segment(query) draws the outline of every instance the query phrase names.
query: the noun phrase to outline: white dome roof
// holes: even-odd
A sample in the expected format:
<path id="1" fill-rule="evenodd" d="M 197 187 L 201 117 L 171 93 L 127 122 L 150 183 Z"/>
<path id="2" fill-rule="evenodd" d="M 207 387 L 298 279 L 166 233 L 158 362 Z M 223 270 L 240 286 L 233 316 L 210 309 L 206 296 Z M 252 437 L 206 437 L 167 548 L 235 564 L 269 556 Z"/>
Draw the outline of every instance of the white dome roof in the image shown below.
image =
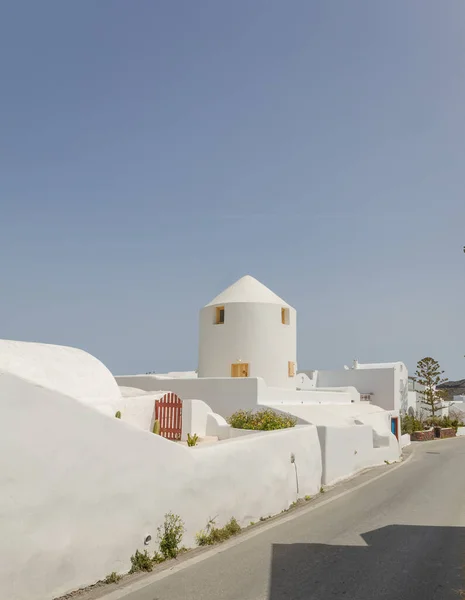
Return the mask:
<path id="1" fill-rule="evenodd" d="M 230 303 L 256 303 L 277 304 L 286 307 L 291 307 L 286 302 L 252 276 L 246 275 L 230 286 L 205 306 L 222 305 Z"/>
<path id="2" fill-rule="evenodd" d="M 95 405 L 110 404 L 122 397 L 112 373 L 98 359 L 84 351 L 70 347 L 49 344 L 4 340 L 0 340 L 0 374 L 10 374 L 28 381 L 42 387 L 51 389 L 72 397 L 87 404 Z"/>

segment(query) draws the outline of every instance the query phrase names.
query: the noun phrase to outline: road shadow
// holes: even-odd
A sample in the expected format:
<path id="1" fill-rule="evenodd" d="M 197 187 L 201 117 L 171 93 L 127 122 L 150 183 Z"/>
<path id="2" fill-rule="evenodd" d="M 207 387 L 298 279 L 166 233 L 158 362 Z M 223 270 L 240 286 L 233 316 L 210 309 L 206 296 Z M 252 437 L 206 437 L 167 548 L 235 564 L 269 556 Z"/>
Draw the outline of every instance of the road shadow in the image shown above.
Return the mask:
<path id="1" fill-rule="evenodd" d="M 460 590 L 465 588 L 465 527 L 440 527 L 393 525 L 362 534 L 359 546 L 343 546 L 319 544 L 273 544 L 269 600 L 329 600 L 333 599 L 364 600 L 457 600 L 461 598 Z"/>

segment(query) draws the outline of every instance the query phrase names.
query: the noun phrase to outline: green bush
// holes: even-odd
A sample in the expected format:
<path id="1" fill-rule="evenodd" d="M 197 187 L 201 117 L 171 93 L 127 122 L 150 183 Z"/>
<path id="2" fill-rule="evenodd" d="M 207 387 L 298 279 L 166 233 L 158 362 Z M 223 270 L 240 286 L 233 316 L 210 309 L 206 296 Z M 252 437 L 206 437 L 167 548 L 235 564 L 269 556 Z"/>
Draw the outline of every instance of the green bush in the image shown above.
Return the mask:
<path id="1" fill-rule="evenodd" d="M 257 430 L 265 431 L 289 428 L 294 427 L 297 422 L 297 418 L 291 415 L 277 413 L 270 409 L 263 409 L 255 412 L 251 411 L 239 410 L 229 417 L 228 422 L 231 426 L 238 429 Z"/>
<path id="2" fill-rule="evenodd" d="M 121 419 L 121 411 L 117 411 L 115 414 L 115 418 L 120 419 Z"/>
<path id="3" fill-rule="evenodd" d="M 205 529 L 198 533 L 196 537 L 197 544 L 200 546 L 212 545 L 216 543 L 220 543 L 239 533 L 241 528 L 236 519 L 233 516 L 227 524 L 222 528 L 217 528 L 213 519 L 210 520 Z"/>
<path id="4" fill-rule="evenodd" d="M 164 525 L 158 528 L 158 536 L 160 551 L 165 559 L 174 558 L 179 554 L 181 541 L 185 530 L 183 520 L 178 516 L 170 512 L 165 515 Z"/>
<path id="5" fill-rule="evenodd" d="M 153 428 L 153 433 L 157 435 L 160 435 L 160 422 L 159 420 L 155 420 Z"/>
<path id="6" fill-rule="evenodd" d="M 134 573 L 144 571 L 148 572 L 153 570 L 153 561 L 146 550 L 143 552 L 136 550 L 135 554 L 131 558 L 131 568 L 129 573 Z"/>
<path id="7" fill-rule="evenodd" d="M 439 417 L 437 416 L 427 418 L 423 420 L 414 416 L 406 415 L 401 418 L 401 430 L 402 434 L 411 434 L 417 431 L 422 431 L 431 427 L 452 428 L 458 429 L 457 428 L 463 425 L 461 419 L 455 413 L 448 416 Z"/>
<path id="8" fill-rule="evenodd" d="M 104 581 L 107 584 L 115 583 L 119 582 L 122 577 L 115 572 L 113 572 L 108 575 L 107 576 Z"/>
<path id="9" fill-rule="evenodd" d="M 424 431 L 424 425 L 422 421 L 414 416 L 406 415 L 401 418 L 401 434 L 411 434 L 417 431 Z"/>
<path id="10" fill-rule="evenodd" d="M 456 430 L 459 427 L 463 425 L 462 421 L 455 415 L 451 415 L 447 416 L 439 417 L 433 417 L 429 418 L 424 422 L 430 427 L 453 428 Z"/>

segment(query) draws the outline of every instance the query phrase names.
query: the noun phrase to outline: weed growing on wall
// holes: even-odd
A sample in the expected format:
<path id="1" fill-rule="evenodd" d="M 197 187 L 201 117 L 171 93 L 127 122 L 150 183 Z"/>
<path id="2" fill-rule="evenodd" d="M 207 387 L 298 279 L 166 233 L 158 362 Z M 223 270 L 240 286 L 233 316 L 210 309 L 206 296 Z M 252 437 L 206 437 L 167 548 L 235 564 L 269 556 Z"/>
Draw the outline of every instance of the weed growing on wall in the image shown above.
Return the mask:
<path id="1" fill-rule="evenodd" d="M 121 411 L 117 411 L 115 414 L 115 418 L 120 419 L 121 419 Z"/>
<path id="2" fill-rule="evenodd" d="M 135 554 L 131 558 L 131 568 L 129 573 L 134 573 L 144 571 L 148 572 L 153 570 L 153 560 L 145 549 L 144 553 L 136 550 Z"/>
<path id="3" fill-rule="evenodd" d="M 157 435 L 160 435 L 160 422 L 159 420 L 155 420 L 153 428 L 153 433 Z"/>
<path id="4" fill-rule="evenodd" d="M 197 434 L 193 434 L 192 437 L 188 432 L 187 437 L 187 445 L 190 447 L 196 446 L 198 442 L 199 437 Z"/>
<path id="5" fill-rule="evenodd" d="M 196 536 L 196 541 L 199 546 L 213 545 L 213 544 L 222 542 L 237 534 L 242 530 L 236 519 L 233 516 L 227 524 L 222 528 L 217 528 L 213 519 L 209 521 L 205 529 L 199 532 Z"/>
<path id="6" fill-rule="evenodd" d="M 107 584 L 116 583 L 120 581 L 122 577 L 115 572 L 113 572 L 108 575 L 107 576 L 104 581 Z"/>
<path id="7" fill-rule="evenodd" d="M 165 559 L 174 558 L 179 554 L 181 541 L 185 530 L 184 523 L 179 516 L 170 512 L 165 515 L 164 524 L 158 528 L 158 536 L 160 551 Z"/>
<path id="8" fill-rule="evenodd" d="M 289 414 L 276 413 L 271 409 L 265 409 L 255 412 L 251 411 L 239 410 L 229 417 L 228 422 L 233 428 L 242 429 L 267 431 L 295 427 L 297 422 L 297 418 Z"/>

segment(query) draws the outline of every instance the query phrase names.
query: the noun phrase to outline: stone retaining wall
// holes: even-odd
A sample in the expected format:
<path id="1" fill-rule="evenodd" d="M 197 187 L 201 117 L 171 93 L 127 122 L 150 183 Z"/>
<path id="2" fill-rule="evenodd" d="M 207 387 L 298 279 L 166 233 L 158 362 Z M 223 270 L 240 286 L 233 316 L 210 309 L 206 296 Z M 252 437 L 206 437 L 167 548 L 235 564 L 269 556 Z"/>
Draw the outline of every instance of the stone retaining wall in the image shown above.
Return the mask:
<path id="1" fill-rule="evenodd" d="M 440 433 L 440 438 L 449 438 L 454 437 L 456 436 L 456 432 L 455 428 L 441 428 Z"/>
<path id="2" fill-rule="evenodd" d="M 411 434 L 411 441 L 430 441 L 436 439 L 442 439 L 451 438 L 456 436 L 456 432 L 455 428 L 441 428 L 432 428 L 428 430 L 422 431 L 418 431 Z"/>
<path id="3" fill-rule="evenodd" d="M 435 439 L 434 429 L 432 427 L 430 430 L 413 432 L 411 435 L 411 441 L 430 441 Z"/>

